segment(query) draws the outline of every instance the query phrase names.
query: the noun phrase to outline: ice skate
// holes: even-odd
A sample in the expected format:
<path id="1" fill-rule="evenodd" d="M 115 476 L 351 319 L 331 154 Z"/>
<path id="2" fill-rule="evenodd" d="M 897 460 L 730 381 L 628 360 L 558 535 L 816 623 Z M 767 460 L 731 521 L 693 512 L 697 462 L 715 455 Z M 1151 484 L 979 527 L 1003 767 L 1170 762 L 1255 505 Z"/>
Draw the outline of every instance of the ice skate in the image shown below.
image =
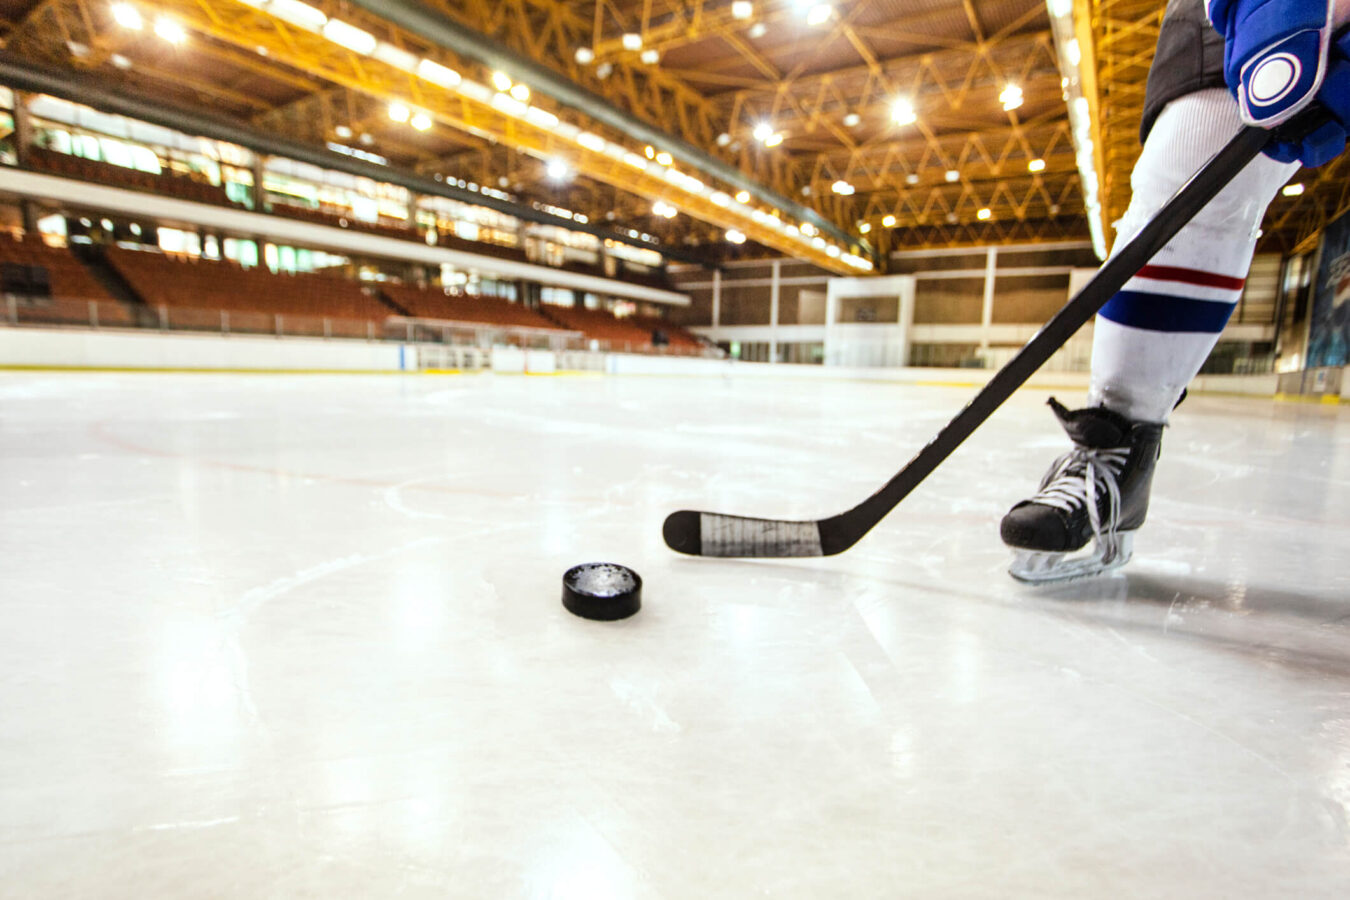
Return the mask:
<path id="1" fill-rule="evenodd" d="M 1013 507 L 1001 522 L 1001 537 L 1016 553 L 1009 573 L 1021 581 L 1037 583 L 1093 576 L 1120 567 L 1131 559 L 1134 533 L 1145 521 L 1153 473 L 1159 453 L 1163 424 L 1132 421 L 1102 406 L 1071 411 L 1052 398 L 1049 403 L 1074 444 L 1074 449 L 1057 459 L 1044 477 L 1037 493 Z"/>

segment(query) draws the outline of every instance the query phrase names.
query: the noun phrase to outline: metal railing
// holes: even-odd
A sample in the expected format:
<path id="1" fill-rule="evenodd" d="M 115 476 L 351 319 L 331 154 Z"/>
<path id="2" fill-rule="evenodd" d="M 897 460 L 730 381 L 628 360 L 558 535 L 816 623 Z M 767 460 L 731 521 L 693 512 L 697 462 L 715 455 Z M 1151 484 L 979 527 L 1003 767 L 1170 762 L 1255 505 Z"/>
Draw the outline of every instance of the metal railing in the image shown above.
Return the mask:
<path id="1" fill-rule="evenodd" d="M 580 332 L 564 332 L 535 328 L 392 316 L 382 319 L 358 319 L 172 306 L 135 306 L 103 300 L 30 298 L 5 294 L 0 309 L 0 323 L 13 327 L 62 327 L 101 330 L 115 329 L 206 334 L 293 337 L 391 342 L 477 349 L 484 352 L 455 358 L 478 361 L 477 366 L 488 366 L 490 347 L 503 345 L 536 350 L 639 353 L 657 355 L 705 357 L 724 355 L 713 347 L 649 346 L 631 342 L 599 341 L 587 338 Z"/>

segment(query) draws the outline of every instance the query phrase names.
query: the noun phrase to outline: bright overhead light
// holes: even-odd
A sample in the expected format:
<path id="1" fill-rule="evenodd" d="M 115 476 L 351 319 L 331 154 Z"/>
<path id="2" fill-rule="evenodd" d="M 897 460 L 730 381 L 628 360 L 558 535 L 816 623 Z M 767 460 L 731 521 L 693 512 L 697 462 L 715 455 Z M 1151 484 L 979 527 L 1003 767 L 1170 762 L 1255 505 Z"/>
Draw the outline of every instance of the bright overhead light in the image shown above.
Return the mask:
<path id="1" fill-rule="evenodd" d="M 1072 12 L 1072 0 L 1049 0 L 1049 6 L 1052 15 L 1059 18 L 1063 18 L 1069 16 Z"/>
<path id="2" fill-rule="evenodd" d="M 1036 158 L 1038 159 L 1033 159 L 1028 162 L 1028 170 L 1033 173 L 1037 173 L 1045 170 L 1046 164 L 1044 159 Z"/>
<path id="3" fill-rule="evenodd" d="M 945 179 L 948 183 L 954 183 L 958 181 L 960 177 L 959 171 L 954 169 L 946 170 Z"/>
<path id="4" fill-rule="evenodd" d="M 808 222 L 802 224 L 800 228 L 801 233 L 809 237 L 815 236 L 817 232 L 816 226 Z"/>
<path id="5" fill-rule="evenodd" d="M 1290 197 L 1300 196 L 1305 192 L 1305 186 L 1301 183 L 1294 183 L 1285 186 L 1281 192 L 1283 196 Z"/>
<path id="6" fill-rule="evenodd" d="M 417 73 L 420 78 L 436 85 L 447 88 L 456 88 L 463 80 L 458 72 L 443 65 L 427 59 L 422 59 L 417 66 Z"/>
<path id="7" fill-rule="evenodd" d="M 784 135 L 781 133 L 776 133 L 768 137 L 764 142 L 765 146 L 771 148 L 780 145 L 784 139 Z"/>
<path id="8" fill-rule="evenodd" d="M 378 41 L 371 55 L 377 60 L 398 69 L 408 72 L 416 72 L 419 64 L 419 58 L 414 54 L 386 42 Z"/>
<path id="9" fill-rule="evenodd" d="M 826 246 L 826 242 L 824 238 L 818 236 L 812 239 L 812 245 L 817 249 L 823 250 Z"/>
<path id="10" fill-rule="evenodd" d="M 330 41 L 360 54 L 369 55 L 374 51 L 378 42 L 374 35 L 340 20 L 330 18 L 323 27 L 322 34 Z"/>
<path id="11" fill-rule="evenodd" d="M 127 70 L 132 67 L 132 63 L 129 58 L 121 54 L 114 53 L 110 57 L 110 61 L 112 65 L 121 70 Z"/>
<path id="12" fill-rule="evenodd" d="M 831 244 L 826 249 L 826 254 L 832 258 L 837 258 L 841 255 L 841 251 L 838 246 Z"/>
<path id="13" fill-rule="evenodd" d="M 647 159 L 652 160 L 656 159 L 656 152 L 654 146 L 648 145 L 644 148 L 644 152 Z"/>
<path id="14" fill-rule="evenodd" d="M 639 58 L 642 63 L 648 65 L 654 65 L 658 63 L 660 59 L 660 52 L 652 47 L 641 52 Z"/>
<path id="15" fill-rule="evenodd" d="M 546 166 L 546 173 L 549 178 L 555 181 L 561 181 L 567 179 L 570 173 L 570 169 L 566 162 L 558 159 L 553 159 L 548 162 Z"/>
<path id="16" fill-rule="evenodd" d="M 432 127 L 433 121 L 429 115 L 423 112 L 419 112 L 412 117 L 410 123 L 413 128 L 419 131 L 427 131 Z"/>
<path id="17" fill-rule="evenodd" d="M 722 147 L 726 147 L 731 143 L 732 139 L 731 134 L 724 132 L 717 135 L 716 142 L 717 146 Z"/>
<path id="18" fill-rule="evenodd" d="M 388 114 L 390 119 L 398 123 L 407 123 L 411 116 L 411 110 L 405 105 L 396 101 L 388 106 Z"/>
<path id="19" fill-rule="evenodd" d="M 870 233 L 872 225 L 869 223 L 864 222 L 859 225 L 859 232 L 862 234 L 866 234 Z"/>
<path id="20" fill-rule="evenodd" d="M 917 114 L 912 102 L 908 99 L 904 98 L 900 98 L 895 101 L 892 107 L 892 117 L 895 123 L 902 126 L 912 124 L 917 121 Z"/>
<path id="21" fill-rule="evenodd" d="M 608 62 L 602 62 L 595 68 L 595 75 L 598 79 L 603 80 L 608 78 L 612 74 L 613 68 L 612 64 Z"/>
<path id="22" fill-rule="evenodd" d="M 637 33 L 626 33 L 622 35 L 621 44 L 624 49 L 630 51 L 637 51 L 641 49 L 643 42 L 641 35 Z"/>
<path id="23" fill-rule="evenodd" d="M 978 210 L 976 215 L 978 220 L 983 221 L 989 220 L 992 215 L 992 211 L 986 207 Z"/>
<path id="24" fill-rule="evenodd" d="M 907 175 L 905 180 L 907 185 L 917 185 L 920 179 L 917 173 L 911 173 Z"/>
<path id="25" fill-rule="evenodd" d="M 183 27 L 175 21 L 166 17 L 161 17 L 155 22 L 154 33 L 162 39 L 175 46 L 180 45 L 187 40 L 187 34 Z"/>
<path id="26" fill-rule="evenodd" d="M 349 126 L 343 125 L 337 125 L 334 130 L 336 135 L 344 140 L 349 139 L 353 136 L 353 131 Z"/>
<path id="27" fill-rule="evenodd" d="M 806 21 L 809 26 L 818 26 L 828 21 L 833 14 L 834 10 L 829 4 L 819 3 L 810 7 L 807 13 Z"/>
<path id="28" fill-rule="evenodd" d="M 512 84 L 511 78 L 505 73 L 500 71 L 494 71 L 491 76 L 491 80 L 495 88 L 501 92 L 506 92 L 510 91 Z"/>
<path id="29" fill-rule="evenodd" d="M 758 39 L 764 36 L 767 32 L 767 26 L 761 22 L 757 22 L 750 27 L 747 33 L 749 38 L 754 39 Z"/>
<path id="30" fill-rule="evenodd" d="M 857 113 L 849 113 L 843 117 L 843 122 L 846 127 L 855 127 L 859 125 L 861 121 L 861 116 Z"/>
<path id="31" fill-rule="evenodd" d="M 266 4 L 269 13 L 287 22 L 312 31 L 319 31 L 328 19 L 325 12 L 299 0 L 271 0 Z"/>
<path id="32" fill-rule="evenodd" d="M 753 3 L 748 0 L 736 0 L 731 5 L 731 12 L 734 19 L 743 20 L 750 18 L 753 14 L 754 10 Z"/>
<path id="33" fill-rule="evenodd" d="M 1070 64 L 1076 67 L 1081 61 L 1081 48 L 1077 39 L 1075 38 L 1069 40 L 1065 45 L 1065 52 Z"/>
<path id="34" fill-rule="evenodd" d="M 772 125 L 767 122 L 761 122 L 754 128 L 753 133 L 754 138 L 762 142 L 767 141 L 774 133 Z"/>
<path id="35" fill-rule="evenodd" d="M 832 191 L 837 194 L 845 196 L 849 196 L 855 194 L 855 188 L 849 183 L 843 180 L 838 180 L 832 184 Z"/>
<path id="36" fill-rule="evenodd" d="M 1012 111 L 1022 106 L 1024 101 L 1022 89 L 1018 85 L 1008 84 L 999 95 L 999 100 L 1002 106 L 1005 111 Z"/>
<path id="37" fill-rule="evenodd" d="M 606 147 L 606 141 L 599 136 L 588 132 L 581 132 L 576 139 L 577 143 L 589 150 L 599 153 L 604 151 Z"/>
<path id="38" fill-rule="evenodd" d="M 528 101 L 530 97 L 530 89 L 524 84 L 518 83 L 510 87 L 509 92 L 512 97 L 523 103 Z"/>
<path id="39" fill-rule="evenodd" d="M 652 211 L 654 215 L 668 219 L 672 219 L 678 214 L 678 210 L 674 206 L 663 201 L 658 201 L 653 204 Z"/>
<path id="40" fill-rule="evenodd" d="M 736 201 L 743 204 L 748 203 L 751 197 L 750 193 L 746 190 L 740 190 L 735 196 Z"/>
<path id="41" fill-rule="evenodd" d="M 883 227 L 890 228 L 895 226 L 897 221 L 895 215 L 886 215 L 882 220 Z"/>
<path id="42" fill-rule="evenodd" d="M 574 54 L 575 61 L 580 65 L 589 65 L 595 59 L 595 54 L 591 48 L 582 46 L 577 48 Z"/>
<path id="43" fill-rule="evenodd" d="M 747 239 L 746 235 L 737 229 L 729 229 L 726 233 L 726 240 L 731 243 L 736 244 L 744 244 Z"/>
<path id="44" fill-rule="evenodd" d="M 143 26 L 143 20 L 137 8 L 128 3 L 116 3 L 111 6 L 111 11 L 115 22 L 123 27 L 133 30 L 140 30 Z"/>
<path id="45" fill-rule="evenodd" d="M 673 158 L 671 154 L 667 152 L 658 152 L 655 158 L 657 163 L 662 166 L 668 167 L 673 164 Z"/>

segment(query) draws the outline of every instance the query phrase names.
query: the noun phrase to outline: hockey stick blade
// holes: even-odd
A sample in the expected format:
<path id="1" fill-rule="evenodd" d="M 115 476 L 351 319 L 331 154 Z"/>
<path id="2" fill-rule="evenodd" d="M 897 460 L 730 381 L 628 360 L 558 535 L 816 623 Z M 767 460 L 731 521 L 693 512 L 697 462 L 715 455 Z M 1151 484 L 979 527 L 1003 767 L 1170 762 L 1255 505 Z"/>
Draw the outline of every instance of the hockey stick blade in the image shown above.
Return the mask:
<path id="1" fill-rule="evenodd" d="M 663 527 L 665 542 L 674 551 L 694 556 L 780 558 L 826 556 L 843 552 L 854 545 L 959 447 L 984 422 L 1060 348 L 1260 152 L 1271 135 L 1260 128 L 1246 127 L 1197 172 L 1162 208 L 1138 234 L 1108 260 L 1083 289 L 1058 312 L 914 458 L 877 492 L 847 512 L 817 521 L 783 521 L 683 510 L 668 515 Z"/>

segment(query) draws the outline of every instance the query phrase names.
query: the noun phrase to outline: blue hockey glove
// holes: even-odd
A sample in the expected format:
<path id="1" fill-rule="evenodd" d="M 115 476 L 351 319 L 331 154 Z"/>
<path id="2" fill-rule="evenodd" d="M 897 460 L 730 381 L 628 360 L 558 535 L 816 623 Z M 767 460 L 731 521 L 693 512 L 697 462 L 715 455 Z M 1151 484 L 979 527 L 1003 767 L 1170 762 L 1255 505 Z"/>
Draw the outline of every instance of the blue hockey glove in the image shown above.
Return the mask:
<path id="1" fill-rule="evenodd" d="M 1206 0 L 1210 22 L 1225 38 L 1225 79 L 1238 101 L 1241 118 L 1248 124 L 1270 129 L 1280 126 L 1316 102 L 1330 113 L 1330 117 L 1311 133 L 1292 140 L 1279 140 L 1265 152 L 1283 162 L 1301 161 L 1308 166 L 1320 166 L 1344 152 L 1350 122 L 1350 28 L 1333 40 L 1332 8 L 1335 0 Z"/>

